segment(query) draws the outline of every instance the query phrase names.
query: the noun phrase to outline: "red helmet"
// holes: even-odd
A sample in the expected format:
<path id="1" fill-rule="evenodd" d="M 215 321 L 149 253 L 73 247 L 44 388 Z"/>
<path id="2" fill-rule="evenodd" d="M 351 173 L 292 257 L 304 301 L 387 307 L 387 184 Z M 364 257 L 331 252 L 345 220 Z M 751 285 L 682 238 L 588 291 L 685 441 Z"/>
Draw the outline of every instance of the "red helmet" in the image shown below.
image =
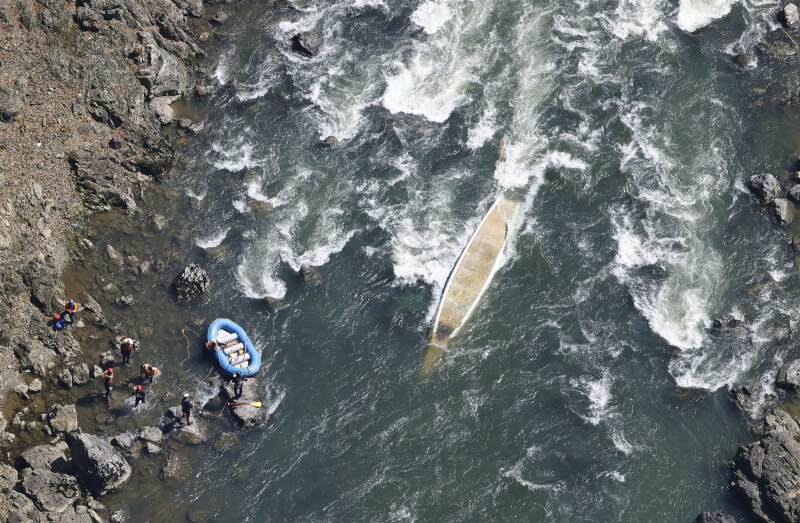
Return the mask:
<path id="1" fill-rule="evenodd" d="M 136 387 L 136 391 L 138 392 L 142 390 L 142 386 L 141 385 L 137 385 Z"/>
<path id="2" fill-rule="evenodd" d="M 113 374 L 114 371 L 113 368 L 109 368 L 108 370 L 109 374 Z"/>

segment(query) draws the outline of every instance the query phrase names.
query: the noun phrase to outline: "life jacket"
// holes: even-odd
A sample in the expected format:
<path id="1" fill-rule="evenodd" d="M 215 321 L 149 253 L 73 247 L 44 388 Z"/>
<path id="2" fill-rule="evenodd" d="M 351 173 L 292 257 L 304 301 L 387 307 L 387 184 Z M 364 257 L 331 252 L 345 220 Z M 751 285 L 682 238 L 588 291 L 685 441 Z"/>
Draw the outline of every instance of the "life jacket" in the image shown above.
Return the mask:
<path id="1" fill-rule="evenodd" d="M 113 381 L 113 374 L 104 374 L 104 383 L 109 384 L 111 384 Z"/>
<path id="2" fill-rule="evenodd" d="M 132 351 L 134 347 L 134 343 L 132 339 L 128 338 L 126 338 L 122 341 L 121 350 L 128 352 Z"/>
<path id="3" fill-rule="evenodd" d="M 77 305 L 76 303 L 71 306 L 70 306 L 68 301 L 65 305 L 65 311 L 68 312 L 73 312 L 73 313 L 77 311 Z"/>
<path id="4" fill-rule="evenodd" d="M 191 400 L 189 399 L 183 399 L 182 402 L 181 407 L 183 412 L 189 412 L 191 409 L 193 405 Z"/>

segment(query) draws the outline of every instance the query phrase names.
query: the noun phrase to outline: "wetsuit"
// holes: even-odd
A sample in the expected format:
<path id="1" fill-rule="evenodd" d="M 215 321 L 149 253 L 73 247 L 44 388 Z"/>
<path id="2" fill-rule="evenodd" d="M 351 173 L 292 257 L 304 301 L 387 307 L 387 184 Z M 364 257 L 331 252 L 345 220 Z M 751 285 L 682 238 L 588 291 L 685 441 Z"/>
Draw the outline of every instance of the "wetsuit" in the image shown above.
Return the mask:
<path id="1" fill-rule="evenodd" d="M 182 420 L 185 416 L 187 426 L 191 424 L 190 418 L 191 410 L 193 406 L 193 402 L 188 398 L 184 398 L 181 403 L 182 415 L 183 413 Z"/>
<path id="2" fill-rule="evenodd" d="M 142 388 L 142 390 L 134 391 L 135 401 L 135 408 L 141 402 L 145 402 L 145 392 Z"/>
<path id="3" fill-rule="evenodd" d="M 65 305 L 65 309 L 61 316 L 62 318 L 66 318 L 67 314 L 70 318 L 70 324 L 73 324 L 74 322 L 75 315 L 77 311 L 77 304 L 69 305 L 69 301 Z"/>
<path id="4" fill-rule="evenodd" d="M 111 395 L 113 378 L 113 374 L 110 374 L 106 371 L 103 376 L 104 376 L 104 385 L 106 392 L 105 397 L 107 398 Z"/>
<path id="5" fill-rule="evenodd" d="M 233 386 L 234 394 L 234 400 L 242 396 L 243 390 L 243 384 L 246 380 L 246 378 L 242 377 L 241 373 L 237 372 L 234 378 L 234 388 Z"/>

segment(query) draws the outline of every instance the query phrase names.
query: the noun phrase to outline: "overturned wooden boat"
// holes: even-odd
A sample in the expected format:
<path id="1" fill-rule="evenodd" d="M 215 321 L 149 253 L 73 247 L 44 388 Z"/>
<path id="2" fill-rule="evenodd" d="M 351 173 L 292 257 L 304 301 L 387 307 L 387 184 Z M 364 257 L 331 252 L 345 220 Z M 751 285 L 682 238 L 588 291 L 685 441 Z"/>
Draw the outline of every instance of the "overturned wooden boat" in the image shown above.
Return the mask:
<path id="1" fill-rule="evenodd" d="M 509 225 L 515 217 L 519 203 L 501 196 L 493 204 L 463 250 L 448 278 L 441 296 L 431 333 L 429 346 L 424 357 L 423 368 L 423 377 L 428 376 L 450 338 L 454 336 L 471 315 L 500 265 L 504 248 L 508 237 Z"/>

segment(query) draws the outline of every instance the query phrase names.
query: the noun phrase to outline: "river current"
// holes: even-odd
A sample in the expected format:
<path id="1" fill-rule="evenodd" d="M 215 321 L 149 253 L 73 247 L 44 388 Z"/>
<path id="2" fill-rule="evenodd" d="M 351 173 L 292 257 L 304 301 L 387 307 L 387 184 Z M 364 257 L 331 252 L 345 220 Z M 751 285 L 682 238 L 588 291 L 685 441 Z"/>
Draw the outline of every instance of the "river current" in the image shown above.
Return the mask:
<path id="1" fill-rule="evenodd" d="M 536 0 L 296 0 L 294 10 L 267 8 L 263 2 L 237 3 L 209 72 L 223 88 L 199 107 L 205 127 L 185 145 L 190 160 L 173 184 L 194 204 L 168 217 L 189 258 L 199 259 L 212 277 L 211 295 L 197 311 L 238 320 L 262 349 L 264 403 L 273 413 L 268 427 L 241 434 L 241 452 L 207 453 L 177 497 L 206 506 L 219 521 L 689 521 L 703 510 L 723 510 L 746 522 L 747 516 L 727 488 L 726 463 L 749 437 L 742 416 L 726 397 L 729 387 L 747 384 L 756 397 L 751 417 L 777 398 L 772 377 L 794 347 L 800 298 L 794 251 L 786 234 L 750 198 L 743 183 L 754 173 L 794 170 L 798 144 L 796 124 L 771 102 L 788 66 L 770 65 L 754 46 L 777 26 L 774 3 L 723 0 Z M 454 340 L 433 377 L 420 380 L 421 358 L 440 292 L 458 255 L 489 206 L 500 193 L 523 202 L 501 267 L 471 318 Z M 324 40 L 318 56 L 308 58 L 291 50 L 291 36 L 305 30 L 319 31 Z M 725 313 L 746 321 L 745 331 L 732 337 L 714 334 L 710 322 Z M 202 367 L 176 372 L 182 353 L 160 363 L 180 383 L 202 378 Z M 731 61 L 741 51 L 757 58 L 744 72 Z M 315 267 L 320 282 L 303 282 L 300 268 Z M 333 148 L 314 144 L 330 135 L 339 141 Z M 270 203 L 272 213 L 258 212 L 255 202 Z"/>

